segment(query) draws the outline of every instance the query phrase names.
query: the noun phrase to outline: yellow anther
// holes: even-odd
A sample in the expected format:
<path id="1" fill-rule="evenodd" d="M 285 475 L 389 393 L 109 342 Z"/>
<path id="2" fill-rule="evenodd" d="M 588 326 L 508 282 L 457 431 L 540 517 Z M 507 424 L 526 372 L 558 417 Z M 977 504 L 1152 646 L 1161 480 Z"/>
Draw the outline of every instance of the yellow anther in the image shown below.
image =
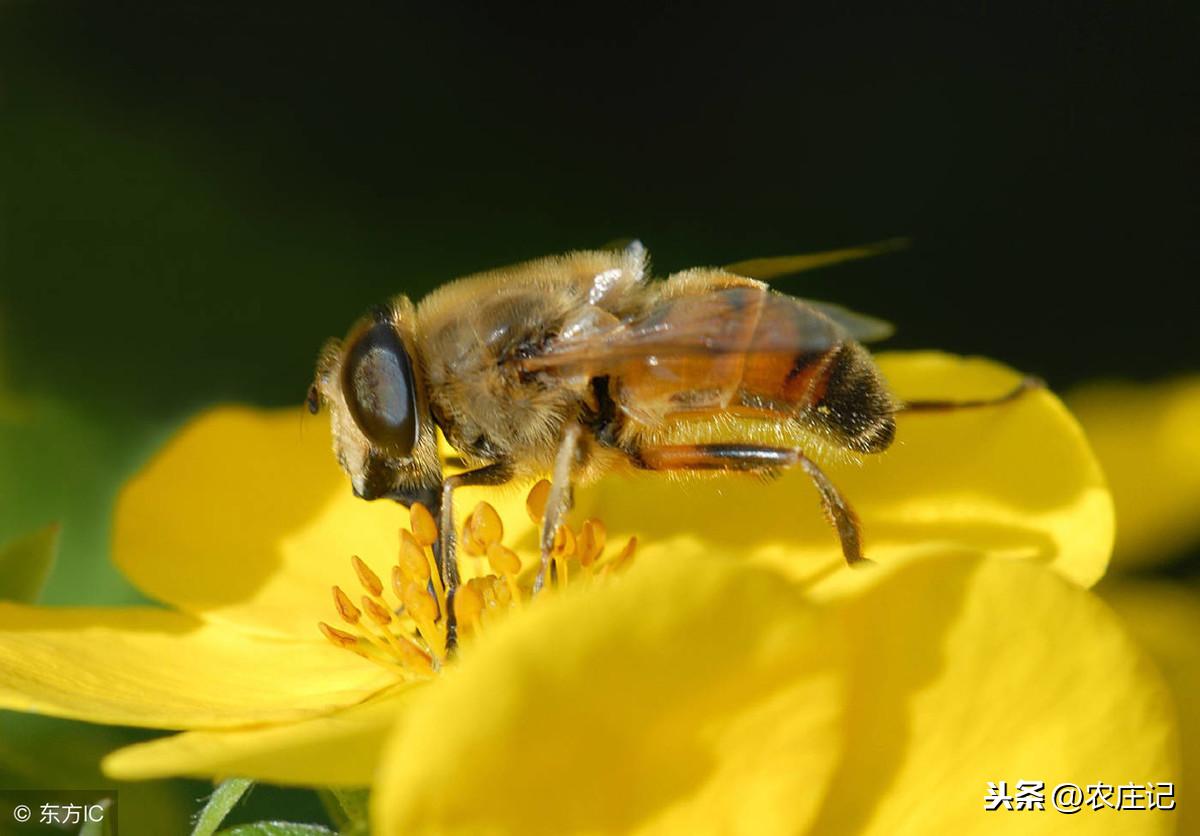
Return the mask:
<path id="1" fill-rule="evenodd" d="M 501 541 L 504 532 L 502 520 L 493 506 L 486 502 L 480 502 L 468 517 L 470 537 L 482 545 L 485 551 L 488 546 Z"/>
<path id="2" fill-rule="evenodd" d="M 333 644 L 338 647 L 357 651 L 358 641 L 357 637 L 349 633 L 333 627 L 324 622 L 318 622 L 318 626 L 322 634 Z"/>
<path id="3" fill-rule="evenodd" d="M 519 557 L 511 550 L 499 543 L 493 543 L 488 547 L 487 554 L 489 564 L 493 571 L 501 575 L 515 576 L 521 571 L 521 563 Z"/>
<path id="4" fill-rule="evenodd" d="M 555 534 L 552 549 L 552 553 L 555 559 L 564 559 L 568 558 L 574 554 L 576 550 L 576 539 L 574 534 L 570 528 L 566 525 L 560 525 Z"/>
<path id="5" fill-rule="evenodd" d="M 319 621 L 318 627 L 327 640 L 407 679 L 435 674 L 448 660 L 448 628 L 452 621 L 443 575 L 450 567 L 442 566 L 433 553 L 439 540 L 436 520 L 424 506 L 413 504 L 409 528 L 400 530 L 399 559 L 383 577 L 356 555 L 350 561 L 363 591 L 356 602 L 339 586 L 331 587 L 334 606 L 341 620 L 355 628 L 351 633 Z M 476 562 L 459 564 L 463 579 L 453 600 L 453 613 L 460 627 L 459 638 L 465 638 L 509 609 L 522 609 L 532 601 L 528 588 L 523 589 L 518 580 L 528 559 L 502 543 L 505 526 L 494 506 L 481 501 L 463 521 L 459 553 L 487 555 L 488 567 Z M 554 584 L 566 587 L 575 556 L 579 558 L 585 576 L 591 578 L 598 563 L 603 573 L 621 568 L 630 562 L 638 541 L 632 537 L 619 554 L 609 557 L 606 552 L 607 528 L 598 519 L 589 519 L 577 530 L 560 524 L 551 543 Z M 527 495 L 526 510 L 535 521 L 543 519 L 552 486 L 543 479 Z"/>
<path id="6" fill-rule="evenodd" d="M 402 530 L 399 563 L 399 567 L 407 578 L 415 582 L 423 583 L 430 578 L 429 562 L 423 548 L 414 535 L 406 530 Z"/>
<path id="7" fill-rule="evenodd" d="M 437 604 L 424 588 L 414 583 L 410 582 L 405 585 L 402 601 L 409 614 L 421 625 L 428 625 L 433 623 L 438 615 L 438 608 Z"/>
<path id="8" fill-rule="evenodd" d="M 432 515 L 426 507 L 420 503 L 414 503 L 410 508 L 410 527 L 418 542 L 423 546 L 432 546 L 438 540 L 438 528 Z"/>
<path id="9" fill-rule="evenodd" d="M 526 509 L 531 521 L 538 525 L 544 516 L 551 488 L 550 482 L 543 479 L 534 485 L 528 493 L 526 501 Z"/>
<path id="10" fill-rule="evenodd" d="M 501 607 L 506 608 L 512 603 L 513 597 L 511 590 L 511 586 L 507 584 L 503 578 L 491 576 L 493 594 L 497 603 Z"/>
<path id="11" fill-rule="evenodd" d="M 485 602 L 486 607 L 494 610 L 498 605 L 496 589 L 493 583 L 494 577 L 489 575 L 479 578 L 480 584 L 476 587 L 481 593 Z"/>
<path id="12" fill-rule="evenodd" d="M 582 526 L 578 539 L 577 545 L 579 560 L 584 567 L 591 566 L 601 554 L 606 544 L 606 528 L 600 520 L 592 518 L 585 521 Z"/>
<path id="13" fill-rule="evenodd" d="M 335 585 L 332 589 L 334 604 L 341 618 L 348 624 L 357 624 L 361 617 L 361 613 L 346 594 L 340 587 Z"/>
<path id="14" fill-rule="evenodd" d="M 454 601 L 454 608 L 456 617 L 460 625 L 472 625 L 477 622 L 484 607 L 484 601 L 478 590 L 469 584 L 460 587 L 455 594 Z"/>
<path id="15" fill-rule="evenodd" d="M 622 569 L 630 563 L 636 550 L 637 542 L 636 536 L 632 536 L 621 551 L 608 563 L 606 571 Z"/>
<path id="16" fill-rule="evenodd" d="M 479 557 L 485 554 L 486 550 L 486 544 L 478 540 L 475 534 L 476 523 L 475 522 L 475 511 L 473 511 L 465 518 L 462 529 L 462 535 L 459 542 L 460 549 L 469 556 L 475 557 Z"/>
<path id="17" fill-rule="evenodd" d="M 362 608 L 371 619 L 377 624 L 381 626 L 386 626 L 390 624 L 393 618 L 393 613 L 386 607 L 381 604 L 376 600 L 368 596 L 363 596 L 361 600 Z"/>
<path id="18" fill-rule="evenodd" d="M 359 580 L 363 587 L 373 596 L 379 596 L 383 590 L 383 585 L 378 575 L 357 556 L 351 556 L 352 565 Z"/>

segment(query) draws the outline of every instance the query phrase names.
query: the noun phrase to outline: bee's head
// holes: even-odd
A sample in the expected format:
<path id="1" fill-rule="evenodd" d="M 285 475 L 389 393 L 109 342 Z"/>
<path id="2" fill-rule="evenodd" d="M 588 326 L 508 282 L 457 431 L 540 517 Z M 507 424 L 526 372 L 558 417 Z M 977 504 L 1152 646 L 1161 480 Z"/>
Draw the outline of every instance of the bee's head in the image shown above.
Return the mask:
<path id="1" fill-rule="evenodd" d="M 324 404 L 329 409 L 334 450 L 340 464 L 350 477 L 355 495 L 370 500 L 386 496 L 411 494 L 414 489 L 436 483 L 440 476 L 434 427 L 425 396 L 419 358 L 415 353 L 412 329 L 413 307 L 405 297 L 377 308 L 354 324 L 344 341 L 332 340 L 323 347 L 307 400 L 308 410 L 315 414 Z"/>

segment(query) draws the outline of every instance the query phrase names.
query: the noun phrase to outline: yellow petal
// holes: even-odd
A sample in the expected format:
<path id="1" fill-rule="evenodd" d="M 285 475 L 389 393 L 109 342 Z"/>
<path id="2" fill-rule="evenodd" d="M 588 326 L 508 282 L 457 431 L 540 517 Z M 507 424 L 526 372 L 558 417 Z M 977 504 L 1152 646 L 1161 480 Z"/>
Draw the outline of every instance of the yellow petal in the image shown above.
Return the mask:
<path id="1" fill-rule="evenodd" d="M 1178 832 L 1184 834 L 1200 832 L 1200 687 L 1200 646 L 1195 639 L 1200 633 L 1200 589 L 1193 583 L 1173 583 L 1162 581 L 1134 581 L 1127 578 L 1115 578 L 1104 582 L 1098 591 L 1112 605 L 1131 633 L 1161 669 L 1175 699 L 1179 714 L 1184 770 L 1177 789 L 1178 803 Z"/>
<path id="2" fill-rule="evenodd" d="M 843 653 L 836 632 L 821 630 L 827 645 L 806 639 L 819 624 L 815 612 L 774 573 L 692 555 L 683 554 L 639 565 L 607 586 L 569 591 L 511 616 L 465 647 L 461 661 L 433 687 L 415 695 L 400 731 L 388 745 L 373 798 L 378 833 L 478 833 L 660 832 L 795 833 L 811 821 L 838 758 Z"/>
<path id="3" fill-rule="evenodd" d="M 333 617 L 330 586 L 355 581 L 348 559 L 356 553 L 381 577 L 388 577 L 399 550 L 398 528 L 408 525 L 408 511 L 387 499 L 372 503 L 355 498 L 331 451 L 326 418 L 304 416 L 301 409 L 266 412 L 240 408 L 220 408 L 204 414 L 185 427 L 124 489 L 119 499 L 114 534 L 113 556 L 121 569 L 147 595 L 206 619 L 234 623 L 246 629 L 277 636 L 308 639 L 316 635 L 315 621 Z M 518 491 L 506 494 L 510 508 L 497 506 L 507 521 L 522 518 Z M 468 510 L 480 494 L 476 488 L 457 493 L 458 509 Z"/>
<path id="4" fill-rule="evenodd" d="M 108 755 L 101 764 L 106 775 L 117 780 L 140 780 L 180 776 L 211 778 L 238 776 L 271 783 L 328 786 L 369 786 L 386 736 L 402 710 L 406 691 L 394 690 L 360 704 L 328 714 L 284 724 L 253 728 L 188 732 L 122 748 Z"/>
<path id="5" fill-rule="evenodd" d="M 1099 599 L 1038 567 L 1011 561 L 953 555 L 914 561 L 841 601 L 848 646 L 854 648 L 851 706 L 846 718 L 847 750 L 814 832 L 882 834 L 1008 832 L 1031 833 L 1102 832 L 1170 833 L 1175 815 L 1161 812 L 1095 813 L 1087 809 L 1069 817 L 1052 809 L 1049 795 L 1058 784 L 1180 782 L 1174 710 L 1161 677 Z M 1010 791 L 1023 780 L 1046 782 L 1047 812 L 983 811 L 988 781 L 1006 781 Z"/>
<path id="6" fill-rule="evenodd" d="M 1044 562 L 1077 584 L 1090 585 L 1103 575 L 1112 541 L 1112 508 L 1102 474 L 1076 422 L 1051 392 L 1033 390 L 1011 403 L 987 408 L 899 416 L 896 442 L 886 454 L 865 457 L 862 463 L 830 461 L 821 464 L 860 516 L 866 555 L 879 564 L 936 547 Z M 769 483 L 734 474 L 682 482 L 644 474 L 635 485 L 625 478 L 610 478 L 578 492 L 582 515 L 603 517 L 615 541 L 636 533 L 645 557 L 673 548 L 676 534 L 769 562 L 804 580 L 839 571 L 843 565 L 836 536 L 822 517 L 817 494 L 804 474 L 796 469 Z M 1004 394 L 1020 380 L 1018 374 L 991 361 L 932 353 L 888 353 L 877 359 L 895 394 L 904 399 L 966 399 Z"/>
<path id="7" fill-rule="evenodd" d="M 175 613 L 155 609 L 45 608 L 0 603 L 0 707 L 110 724 L 164 728 L 218 728 L 265 722 L 279 722 L 322 714 L 362 700 L 394 680 L 362 659 L 317 640 L 306 644 L 259 638 Z"/>
<path id="8" fill-rule="evenodd" d="M 1062 813 L 984 812 L 988 781 L 1043 780 L 1049 794 L 1058 783 L 1180 781 L 1173 710 L 1161 679 L 1097 598 L 1038 566 L 955 554 L 903 560 L 870 576 L 852 594 L 807 606 L 773 575 L 729 560 L 723 570 L 697 555 L 642 561 L 623 586 L 562 598 L 501 625 L 436 686 L 418 696 L 384 753 L 374 798 L 374 819 L 379 833 L 893 833 L 1062 832 Z M 1136 813 L 1137 833 L 1166 833 L 1175 823 L 1170 814 Z M 1111 833 L 1113 819 L 1085 811 L 1069 821 L 1072 829 Z"/>
<path id="9" fill-rule="evenodd" d="M 1125 566 L 1164 561 L 1200 541 L 1200 375 L 1155 385 L 1119 384 L 1095 384 L 1072 392 L 1068 399 L 1096 451 L 1111 487 L 1117 514 L 1117 539 L 1113 559 Z"/>

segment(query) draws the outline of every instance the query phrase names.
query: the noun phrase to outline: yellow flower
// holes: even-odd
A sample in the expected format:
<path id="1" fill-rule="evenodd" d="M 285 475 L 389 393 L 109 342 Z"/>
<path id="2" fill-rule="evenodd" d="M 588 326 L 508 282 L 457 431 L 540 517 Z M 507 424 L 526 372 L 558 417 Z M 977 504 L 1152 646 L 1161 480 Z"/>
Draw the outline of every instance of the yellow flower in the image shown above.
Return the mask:
<path id="1" fill-rule="evenodd" d="M 1071 392 L 1070 402 L 1102 464 L 1112 490 L 1118 520 L 1115 558 L 1123 567 L 1162 562 L 1200 541 L 1200 374 L 1156 385 L 1143 385 L 1128 383 L 1096 383 Z"/>
<path id="2" fill-rule="evenodd" d="M 325 641 L 314 623 L 333 618 L 329 587 L 353 579 L 344 559 L 357 554 L 384 580 L 396 558 L 402 510 L 354 501 L 328 454 L 326 430 L 297 416 L 221 409 L 196 421 L 125 490 L 118 513 L 113 553 L 130 580 L 175 611 L 0 609 L 0 705 L 100 721 L 189 731 L 116 752 L 105 764 L 114 777 L 238 774 L 283 783 L 372 785 L 376 832 L 954 832 L 980 827 L 1058 830 L 1068 818 L 1053 812 L 983 812 L 987 783 L 1175 780 L 1174 719 L 1162 683 L 1104 608 L 1084 588 L 1103 575 L 1112 541 L 1111 507 L 1102 477 L 1076 425 L 1053 395 L 1037 391 L 1003 408 L 902 417 L 896 450 L 863 464 L 833 464 L 828 469 L 859 511 L 873 568 L 846 571 L 808 485 L 790 474 L 767 486 L 748 480 L 606 482 L 578 492 L 579 517 L 602 516 L 613 544 L 635 534 L 644 545 L 627 573 L 569 586 L 486 624 L 439 674 L 420 686 Z M 1015 375 L 986 361 L 917 354 L 884 356 L 882 368 L 901 397 L 973 397 L 1006 391 Z M 528 558 L 536 540 L 519 492 L 463 491 L 463 509 L 485 496 L 499 507 L 509 545 Z M 1136 823 L 1143 832 L 1169 832 L 1170 814 L 1143 813 Z M 1104 830 L 1113 820 L 1085 811 L 1071 825 Z"/>
<path id="3" fill-rule="evenodd" d="M 1178 705 L 1185 767 L 1179 790 L 1179 833 L 1191 833 L 1200 827 L 1196 811 L 1200 798 L 1194 765 L 1200 761 L 1200 672 L 1200 587 L 1194 570 L 1186 576 L 1154 576 L 1153 571 L 1200 543 L 1200 376 L 1194 375 L 1157 384 L 1095 383 L 1073 392 L 1069 399 L 1101 461 L 1111 485 L 1117 512 L 1117 543 L 1114 556 L 1117 573 L 1107 578 L 1099 590 L 1162 670 Z"/>

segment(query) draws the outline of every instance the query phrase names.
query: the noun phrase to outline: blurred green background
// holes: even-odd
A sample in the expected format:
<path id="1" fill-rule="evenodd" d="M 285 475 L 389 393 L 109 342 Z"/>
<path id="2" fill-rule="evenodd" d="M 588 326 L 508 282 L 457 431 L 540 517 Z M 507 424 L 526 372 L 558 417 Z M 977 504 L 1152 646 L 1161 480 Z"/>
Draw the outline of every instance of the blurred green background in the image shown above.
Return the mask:
<path id="1" fill-rule="evenodd" d="M 907 252 L 792 279 L 783 287 L 890 318 L 900 329 L 892 344 L 990 355 L 1064 387 L 1103 376 L 1149 380 L 1200 367 L 1192 310 L 1197 302 L 1200 60 L 1195 6 L 1176 3 L 991 4 L 880 15 L 833 3 L 799 7 L 593 5 L 569 15 L 549 5 L 478 9 L 454 3 L 357 7 L 174 2 L 1 3 L 0 20 L 0 543 L 54 520 L 63 522 L 60 556 L 44 600 L 80 604 L 139 600 L 106 562 L 112 500 L 121 482 L 192 411 L 221 400 L 294 405 L 304 396 L 316 350 L 373 302 L 402 291 L 415 296 L 455 275 L 630 235 L 643 238 L 661 271 L 757 256 L 825 249 L 900 235 L 915 241 Z M 1 716 L 0 786 L 105 784 L 88 765 L 127 733 Z M 121 812 L 178 831 L 204 785 L 182 782 L 127 790 Z M 282 814 L 311 799 L 263 790 L 252 813 Z"/>

